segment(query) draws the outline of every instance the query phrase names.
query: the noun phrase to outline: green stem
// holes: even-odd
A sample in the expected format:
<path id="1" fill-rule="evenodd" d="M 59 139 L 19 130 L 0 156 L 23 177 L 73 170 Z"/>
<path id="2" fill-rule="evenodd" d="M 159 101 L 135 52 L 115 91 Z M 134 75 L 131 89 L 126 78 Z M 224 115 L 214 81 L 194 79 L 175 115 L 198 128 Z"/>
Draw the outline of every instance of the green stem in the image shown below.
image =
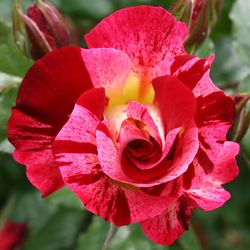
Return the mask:
<path id="1" fill-rule="evenodd" d="M 111 223 L 110 222 L 110 226 L 108 234 L 103 246 L 102 250 L 108 250 L 116 233 L 118 231 L 119 227 Z"/>

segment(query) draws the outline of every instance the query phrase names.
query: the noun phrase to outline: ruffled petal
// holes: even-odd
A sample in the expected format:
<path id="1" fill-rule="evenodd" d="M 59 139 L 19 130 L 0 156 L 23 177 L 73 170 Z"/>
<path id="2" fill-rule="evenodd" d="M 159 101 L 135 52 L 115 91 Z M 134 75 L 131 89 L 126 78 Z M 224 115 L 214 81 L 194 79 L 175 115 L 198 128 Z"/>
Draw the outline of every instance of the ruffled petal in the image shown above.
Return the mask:
<path id="1" fill-rule="evenodd" d="M 214 92 L 220 91 L 211 80 L 209 74 L 210 74 L 211 60 L 213 59 L 213 55 L 206 59 L 204 58 L 202 59 L 194 56 L 188 55 L 183 55 L 181 56 L 176 56 L 175 60 L 171 66 L 171 75 L 176 77 L 184 84 L 191 89 L 195 97 L 206 96 Z"/>
<path id="2" fill-rule="evenodd" d="M 178 127 L 182 127 L 185 129 L 186 124 L 190 122 L 193 119 L 196 112 L 196 101 L 192 92 L 192 91 L 176 78 L 167 76 L 165 77 L 160 77 L 153 80 L 153 84 L 155 91 L 155 95 L 156 95 L 155 99 L 159 106 L 164 124 L 165 129 L 165 133 L 173 129 Z"/>
<path id="3" fill-rule="evenodd" d="M 178 55 L 185 54 L 184 45 L 187 29 L 184 23 L 176 21 L 172 14 L 160 7 L 144 6 L 136 6 L 138 7 L 125 8 L 114 13 L 106 18 L 101 22 L 88 34 L 85 37 L 87 43 L 90 48 L 96 48 L 100 47 L 115 48 L 125 52 L 128 55 L 132 62 L 133 71 L 140 75 L 148 75 L 151 79 L 157 76 L 169 74 L 169 68 L 173 61 L 175 56 Z"/>
<path id="4" fill-rule="evenodd" d="M 140 224 L 145 234 L 153 241 L 159 244 L 164 245 L 169 245 L 173 243 L 177 238 L 187 230 L 190 223 L 190 216 L 193 209 L 185 204 L 185 198 L 181 198 L 176 201 L 171 205 L 162 213 L 159 215 L 145 221 Z"/>
<path id="5" fill-rule="evenodd" d="M 195 119 L 199 132 L 200 149 L 203 153 L 203 159 L 208 159 L 212 162 L 216 162 L 218 156 L 218 152 L 222 150 L 224 142 L 225 142 L 227 133 L 234 120 L 235 116 L 235 106 L 234 102 L 232 98 L 228 97 L 221 91 L 217 92 L 214 92 L 204 97 L 197 98 L 197 113 Z"/>
<path id="6" fill-rule="evenodd" d="M 51 146 L 56 135 L 67 120 L 69 115 L 73 108 L 76 99 L 86 90 L 92 86 L 90 78 L 82 60 L 81 49 L 76 47 L 64 47 L 66 48 L 54 51 L 35 63 L 35 65 L 29 70 L 22 83 L 18 93 L 16 105 L 9 122 L 9 139 L 16 149 L 14 155 L 14 157 L 18 162 L 27 166 L 27 173 L 30 180 L 45 196 L 58 189 L 64 185 L 60 174 L 58 170 L 55 166 L 51 150 Z"/>
<path id="7" fill-rule="evenodd" d="M 205 164 L 201 164 L 198 159 L 200 153 L 197 154 L 197 158 L 190 167 L 188 171 L 184 174 L 183 178 L 183 182 L 185 190 L 185 193 L 189 199 L 189 204 L 196 208 L 199 208 L 203 210 L 208 211 L 215 209 L 223 205 L 230 197 L 230 195 L 221 185 L 226 183 L 232 180 L 237 176 L 239 171 L 237 165 L 235 158 L 239 151 L 239 147 L 237 143 L 229 142 L 225 142 L 218 156 L 216 163 L 213 165 Z"/>
<path id="8" fill-rule="evenodd" d="M 83 182 L 81 176 L 79 176 L 78 181 L 71 185 L 71 187 L 81 200 L 89 211 L 118 226 L 125 225 L 141 221 L 159 214 L 166 209 L 167 204 L 171 203 L 172 197 L 167 197 L 151 195 L 139 189 L 134 188 L 133 186 L 125 185 L 124 184 L 115 182 L 106 176 L 98 177 L 90 182 Z"/>
<path id="9" fill-rule="evenodd" d="M 165 159 L 165 155 L 159 160 L 154 168 L 141 171 L 134 166 L 132 162 L 125 157 L 121 158 L 115 142 L 113 140 L 109 130 L 104 122 L 98 125 L 96 133 L 98 156 L 103 172 L 116 181 L 125 183 L 139 187 L 150 187 L 161 184 L 176 178 L 186 171 L 189 165 L 193 160 L 197 152 L 199 146 L 198 139 L 197 128 L 190 125 L 183 134 L 179 140 L 172 157 L 172 159 Z M 172 144 L 179 130 L 177 129 L 171 131 L 167 136 L 166 141 L 170 140 Z M 166 153 L 168 153 L 171 149 L 171 145 L 166 145 Z"/>

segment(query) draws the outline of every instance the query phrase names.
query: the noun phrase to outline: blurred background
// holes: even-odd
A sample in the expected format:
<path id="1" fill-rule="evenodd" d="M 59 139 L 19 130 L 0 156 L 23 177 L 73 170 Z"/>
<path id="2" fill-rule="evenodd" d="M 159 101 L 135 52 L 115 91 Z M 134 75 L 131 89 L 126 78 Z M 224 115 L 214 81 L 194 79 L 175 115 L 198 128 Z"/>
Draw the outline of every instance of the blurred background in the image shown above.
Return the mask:
<path id="1" fill-rule="evenodd" d="M 160 249 L 179 250 L 196 250 L 200 249 L 215 250 L 250 250 L 250 132 L 249 127 L 250 113 L 249 102 L 242 93 L 250 92 L 250 1 L 242 0 L 225 0 L 225 1 L 213 0 L 204 1 L 214 3 L 195 19 L 182 8 L 186 2 L 193 1 L 152 0 L 55 0 L 51 1 L 63 15 L 72 34 L 70 43 L 85 46 L 83 35 L 91 29 L 103 18 L 116 10 L 124 7 L 145 4 L 161 6 L 171 10 L 177 18 L 185 21 L 189 25 L 190 33 L 186 46 L 188 51 L 200 57 L 206 57 L 212 53 L 216 56 L 211 73 L 211 77 L 218 86 L 241 102 L 237 102 L 238 116 L 234 127 L 229 135 L 230 139 L 240 142 L 241 146 L 241 153 L 238 158 L 240 174 L 236 180 L 224 187 L 232 193 L 232 198 L 221 208 L 211 212 L 195 211 L 192 217 L 192 224 L 190 230 L 186 233 L 173 245 L 169 247 L 156 245 L 148 240 L 141 231 L 139 225 L 136 224 L 120 228 L 114 239 L 110 249 L 127 250 L 156 250 Z M 73 193 L 65 188 L 43 199 L 38 191 L 34 189 L 25 176 L 25 167 L 21 166 L 14 161 L 11 156 L 12 148 L 7 140 L 7 122 L 11 111 L 11 107 L 15 105 L 15 99 L 18 87 L 22 78 L 34 61 L 21 52 L 14 42 L 11 17 L 12 1 L 8 0 L 0 0 L 0 7 L 0 212 L 0 228 L 15 232 L 19 241 L 17 249 L 28 250 L 100 250 L 108 232 L 109 225 L 101 219 L 94 216 L 87 212 Z M 31 0 L 22 0 L 22 6 L 23 12 L 35 2 Z M 198 28 L 198 32 L 192 29 L 192 21 Z M 239 106 L 245 100 L 244 107 Z"/>

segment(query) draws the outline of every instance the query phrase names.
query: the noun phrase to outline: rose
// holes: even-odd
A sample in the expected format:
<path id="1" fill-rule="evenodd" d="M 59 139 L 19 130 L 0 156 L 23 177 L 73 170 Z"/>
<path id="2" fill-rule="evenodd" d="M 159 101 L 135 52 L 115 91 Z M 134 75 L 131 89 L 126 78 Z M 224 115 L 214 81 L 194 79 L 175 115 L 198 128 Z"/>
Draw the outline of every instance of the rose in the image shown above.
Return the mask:
<path id="1" fill-rule="evenodd" d="M 27 224 L 25 223 L 18 223 L 10 221 L 7 221 L 4 225 L 2 229 L 0 231 L 0 249 L 3 250 L 13 250 L 15 247 L 20 246 L 25 238 L 25 232 L 27 228 Z"/>
<path id="2" fill-rule="evenodd" d="M 119 10 L 105 19 L 92 30 L 85 38 L 90 49 L 82 49 L 75 47 L 68 47 L 54 51 L 35 63 L 22 82 L 17 98 L 17 103 L 9 122 L 9 139 L 15 147 L 14 158 L 27 167 L 27 177 L 46 196 L 65 185 L 75 192 L 88 210 L 119 226 L 136 222 L 140 222 L 145 234 L 152 240 L 160 244 L 170 244 L 187 229 L 192 209 L 198 208 L 208 211 L 223 205 L 231 196 L 221 185 L 234 179 L 238 173 L 235 157 L 239 151 L 236 143 L 226 141 L 226 134 L 235 117 L 234 102 L 213 84 L 209 77 L 209 72 L 213 57 L 202 59 L 186 54 L 183 46 L 186 35 L 186 27 L 184 23 L 178 22 L 165 10 L 158 7 L 141 6 Z"/>

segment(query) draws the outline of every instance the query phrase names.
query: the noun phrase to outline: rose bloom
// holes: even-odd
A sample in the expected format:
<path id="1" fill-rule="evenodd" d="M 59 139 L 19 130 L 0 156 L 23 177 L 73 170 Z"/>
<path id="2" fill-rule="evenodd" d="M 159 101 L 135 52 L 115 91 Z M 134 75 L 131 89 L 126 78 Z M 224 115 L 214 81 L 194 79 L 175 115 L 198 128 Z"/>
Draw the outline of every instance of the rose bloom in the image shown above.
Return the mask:
<path id="1" fill-rule="evenodd" d="M 15 147 L 14 158 L 20 163 L 26 165 L 28 178 L 42 193 L 44 197 L 66 185 L 77 195 L 89 211 L 118 226 L 139 222 L 144 232 L 151 240 L 161 244 L 172 244 L 188 227 L 192 210 L 198 208 L 208 211 L 221 207 L 231 196 L 221 185 L 233 180 L 238 173 L 235 157 L 240 149 L 236 143 L 226 141 L 226 134 L 234 119 L 235 114 L 234 101 L 214 85 L 209 76 L 213 56 L 203 59 L 186 54 L 184 44 L 187 33 L 187 29 L 184 23 L 176 21 L 170 13 L 160 7 L 140 6 L 120 10 L 107 17 L 85 36 L 89 49 L 83 49 L 76 47 L 66 47 L 52 52 L 36 62 L 26 75 L 21 85 L 9 124 L 9 140 Z"/>
<path id="2" fill-rule="evenodd" d="M 26 223 L 18 223 L 10 221 L 7 221 L 4 225 L 2 229 L 0 231 L 0 250 L 12 250 L 16 248 L 18 246 L 20 246 L 25 238 L 25 232 L 27 228 L 27 227 Z"/>

